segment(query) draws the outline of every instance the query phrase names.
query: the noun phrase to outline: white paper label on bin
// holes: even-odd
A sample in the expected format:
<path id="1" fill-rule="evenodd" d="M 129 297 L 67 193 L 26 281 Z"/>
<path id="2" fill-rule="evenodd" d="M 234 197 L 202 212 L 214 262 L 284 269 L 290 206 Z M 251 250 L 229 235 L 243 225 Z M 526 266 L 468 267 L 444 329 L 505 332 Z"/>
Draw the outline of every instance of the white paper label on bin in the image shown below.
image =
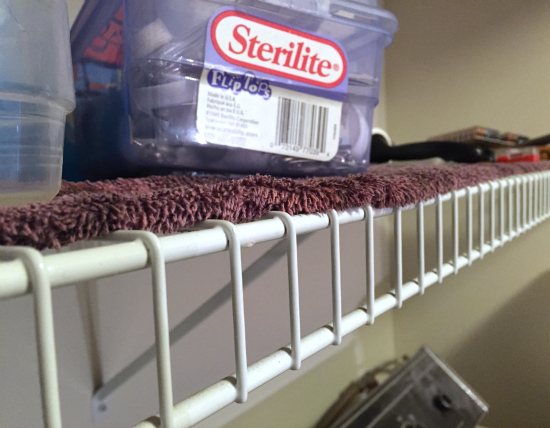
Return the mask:
<path id="1" fill-rule="evenodd" d="M 323 161 L 330 161 L 338 151 L 343 100 L 347 92 L 348 78 L 348 64 L 345 52 L 338 41 L 226 6 L 212 16 L 208 26 L 204 67 L 198 92 L 197 123 L 199 137 L 206 143 L 236 147 L 287 156 Z"/>
<path id="2" fill-rule="evenodd" d="M 336 155 L 339 143 L 342 103 L 337 101 L 270 85 L 268 81 L 255 78 L 251 71 L 241 76 L 217 70 L 204 70 L 201 79 L 198 98 L 197 127 L 200 135 L 209 143 L 321 161 L 328 161 Z"/>

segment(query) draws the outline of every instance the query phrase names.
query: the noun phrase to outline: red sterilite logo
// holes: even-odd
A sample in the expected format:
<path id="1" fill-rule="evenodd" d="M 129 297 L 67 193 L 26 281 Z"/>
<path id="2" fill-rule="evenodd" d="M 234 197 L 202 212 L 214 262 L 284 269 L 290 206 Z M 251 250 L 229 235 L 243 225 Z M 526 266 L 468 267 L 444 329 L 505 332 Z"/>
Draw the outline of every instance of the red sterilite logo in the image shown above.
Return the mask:
<path id="1" fill-rule="evenodd" d="M 346 58 L 341 48 L 335 43 L 329 40 L 280 25 L 236 11 L 230 10 L 220 14 L 212 21 L 211 34 L 213 44 L 217 52 L 227 61 L 238 66 L 271 74 L 326 88 L 332 88 L 337 86 L 345 79 L 347 71 Z"/>

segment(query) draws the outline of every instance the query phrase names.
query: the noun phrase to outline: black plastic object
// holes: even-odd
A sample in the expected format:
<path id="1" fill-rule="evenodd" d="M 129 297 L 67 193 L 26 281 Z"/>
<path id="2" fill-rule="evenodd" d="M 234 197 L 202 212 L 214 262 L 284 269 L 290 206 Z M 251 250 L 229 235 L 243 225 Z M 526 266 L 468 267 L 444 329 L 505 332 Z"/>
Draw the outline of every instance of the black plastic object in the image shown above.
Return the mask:
<path id="1" fill-rule="evenodd" d="M 521 143 L 521 146 L 541 146 L 550 145 L 550 134 L 548 134 L 543 136 L 532 139 L 526 141 Z"/>
<path id="2" fill-rule="evenodd" d="M 438 157 L 448 161 L 452 161 L 460 163 L 494 162 L 495 158 L 494 154 L 491 150 L 476 144 L 445 141 L 438 141 L 418 142 L 395 146 L 389 146 L 385 138 L 379 134 L 372 135 L 371 150 L 371 163 L 383 163 L 393 160 L 418 160 Z"/>

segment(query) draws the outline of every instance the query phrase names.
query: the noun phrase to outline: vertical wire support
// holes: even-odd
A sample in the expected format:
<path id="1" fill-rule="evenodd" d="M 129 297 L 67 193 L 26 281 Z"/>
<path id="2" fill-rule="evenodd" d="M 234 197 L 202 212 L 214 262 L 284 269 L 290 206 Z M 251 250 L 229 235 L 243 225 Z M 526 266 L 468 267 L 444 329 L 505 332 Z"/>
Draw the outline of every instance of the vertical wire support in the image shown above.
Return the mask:
<path id="1" fill-rule="evenodd" d="M 200 228 L 210 229 L 218 227 L 222 229 L 228 241 L 230 257 L 230 267 L 233 298 L 232 299 L 233 321 L 235 341 L 236 381 L 237 396 L 236 402 L 241 403 L 246 402 L 248 395 L 248 380 L 245 325 L 243 288 L 242 271 L 241 245 L 232 223 L 224 220 L 207 220 L 197 225 Z"/>
<path id="2" fill-rule="evenodd" d="M 282 212 L 270 212 L 265 216 L 269 218 L 277 218 L 282 222 L 285 227 L 286 236 L 288 243 L 287 263 L 288 267 L 289 294 L 291 337 L 291 355 L 292 361 L 291 370 L 298 370 L 301 366 L 301 335 L 300 318 L 299 295 L 298 263 L 297 242 L 297 235 L 292 217 L 288 213 Z"/>
<path id="3" fill-rule="evenodd" d="M 545 183 L 545 190 L 544 195 L 545 193 L 545 199 L 546 203 L 544 205 L 544 211 L 546 215 L 547 217 L 548 215 L 548 203 L 550 199 L 548 193 L 550 189 L 549 183 L 548 181 L 550 177 L 550 176 L 547 171 L 544 173 Z"/>
<path id="4" fill-rule="evenodd" d="M 155 343 L 156 351 L 160 417 L 162 428 L 173 428 L 173 394 L 170 352 L 170 331 L 168 315 L 165 261 L 160 240 L 155 234 L 145 231 L 116 231 L 107 238 L 114 241 L 125 241 L 140 240 L 147 250 L 152 276 L 153 302 L 155 333 Z"/>
<path id="5" fill-rule="evenodd" d="M 531 197 L 530 199 L 531 207 L 530 224 L 531 228 L 536 224 L 536 203 L 537 199 L 536 190 L 536 176 L 537 175 L 533 174 L 529 177 L 530 181 Z"/>
<path id="6" fill-rule="evenodd" d="M 543 175 L 544 185 L 544 197 L 543 208 L 544 218 L 545 220 L 548 216 L 548 172 L 543 172 L 542 177 Z"/>
<path id="7" fill-rule="evenodd" d="M 547 176 L 546 172 L 542 172 L 544 173 L 541 173 L 542 193 L 542 198 L 541 211 L 543 219 L 543 220 L 546 219 L 547 199 Z"/>
<path id="8" fill-rule="evenodd" d="M 43 421 L 46 428 L 62 428 L 55 344 L 52 298 L 50 281 L 45 268 L 44 260 L 40 252 L 34 249 L 19 247 L 0 247 L 0 256 L 8 258 L 15 257 L 21 259 L 27 271 L 28 276 L 31 282 L 34 302 L 35 328 L 37 339 L 37 347 L 42 405 Z"/>
<path id="9" fill-rule="evenodd" d="M 516 177 L 512 179 L 516 185 L 516 218 L 516 237 L 518 237 L 521 233 L 521 225 L 520 221 L 521 207 L 521 198 L 520 191 L 521 183 L 521 179 L 517 177 Z"/>
<path id="10" fill-rule="evenodd" d="M 542 173 L 538 173 L 538 179 L 539 197 L 538 208 L 539 221 L 540 223 L 543 219 L 543 215 L 544 195 L 544 182 L 543 175 Z"/>
<path id="11" fill-rule="evenodd" d="M 544 177 L 543 173 L 538 173 L 539 177 L 539 211 L 538 209 L 539 215 L 539 221 L 542 221 L 544 216 L 544 211 L 543 213 L 545 199 L 544 198 Z"/>
<path id="12" fill-rule="evenodd" d="M 374 264 L 374 212 L 371 206 L 364 207 L 366 222 L 366 239 L 367 273 L 367 311 L 369 316 L 368 323 L 370 325 L 374 324 L 375 316 L 375 287 Z"/>
<path id="13" fill-rule="evenodd" d="M 537 184 L 535 178 L 535 174 L 531 174 L 529 178 L 529 182 L 531 190 L 531 197 L 529 201 L 531 204 L 531 209 L 530 222 L 531 228 L 535 225 L 537 216 Z"/>
<path id="14" fill-rule="evenodd" d="M 509 240 L 511 241 L 513 237 L 514 234 L 513 229 L 513 179 L 508 179 L 508 232 Z"/>
<path id="15" fill-rule="evenodd" d="M 330 210 L 327 212 L 330 222 L 329 226 L 330 228 L 331 252 L 332 276 L 332 296 L 333 328 L 334 338 L 333 345 L 337 345 L 341 344 L 342 338 L 342 315 L 341 292 L 341 280 L 340 257 L 339 221 L 337 212 L 334 210 Z"/>
<path id="16" fill-rule="evenodd" d="M 542 193 L 542 198 L 541 209 L 543 220 L 546 218 L 547 200 L 547 174 L 548 173 L 545 172 L 541 173 Z"/>
<path id="17" fill-rule="evenodd" d="M 436 247 L 438 257 L 437 261 L 438 261 L 437 269 L 438 275 L 438 282 L 442 284 L 443 278 L 443 214 L 442 199 L 441 195 L 437 195 L 436 200 L 436 229 L 437 249 Z"/>
<path id="18" fill-rule="evenodd" d="M 505 234 L 504 219 L 505 204 L 504 203 L 504 188 L 505 180 L 501 179 L 499 182 L 500 191 L 499 194 L 499 222 L 500 234 L 499 232 L 500 248 L 504 245 Z"/>
<path id="19" fill-rule="evenodd" d="M 457 191 L 452 191 L 452 212 L 453 234 L 453 262 L 454 274 L 457 274 L 459 269 L 458 265 L 459 255 L 459 210 L 458 195 Z"/>
<path id="20" fill-rule="evenodd" d="M 491 181 L 490 184 L 490 221 L 491 243 L 491 252 L 494 252 L 496 245 L 495 246 L 496 240 L 496 211 L 495 207 L 496 203 L 496 195 L 495 182 Z"/>
<path id="21" fill-rule="evenodd" d="M 542 196 L 541 211 L 543 219 L 544 220 L 546 219 L 547 207 L 547 172 L 541 173 L 542 192 Z"/>
<path id="22" fill-rule="evenodd" d="M 541 174 L 542 184 L 542 219 L 546 221 L 546 216 L 548 204 L 548 185 L 547 174 L 548 173 L 544 172 Z"/>
<path id="23" fill-rule="evenodd" d="M 418 278 L 420 291 L 420 294 L 423 295 L 425 291 L 425 261 L 424 220 L 424 202 L 419 202 L 417 206 L 417 244 L 418 260 L 419 274 Z"/>
<path id="24" fill-rule="evenodd" d="M 519 236 L 522 232 L 523 234 L 523 228 L 521 224 L 521 192 L 523 180 L 522 181 L 521 177 L 517 177 L 516 180 L 516 232 L 517 230 L 516 236 Z"/>
<path id="25" fill-rule="evenodd" d="M 541 172 L 539 172 L 539 213 L 540 221 L 544 220 L 544 205 L 546 200 L 544 196 L 545 184 L 544 178 L 544 174 Z"/>
<path id="26" fill-rule="evenodd" d="M 547 218 L 550 211 L 550 207 L 548 205 L 550 201 L 550 197 L 548 193 L 550 190 L 550 184 L 549 182 L 550 178 L 550 174 L 547 173 L 549 172 L 545 172 L 544 175 L 545 180 L 544 181 L 546 187 L 545 188 L 544 195 L 545 199 L 544 210 L 545 218 Z"/>
<path id="27" fill-rule="evenodd" d="M 484 230 L 485 211 L 484 192 L 483 185 L 478 185 L 479 195 L 479 236 L 480 254 L 480 258 L 483 259 L 485 252 L 484 248 L 485 240 L 485 228 Z"/>
<path id="28" fill-rule="evenodd" d="M 403 275 L 402 252 L 402 209 L 403 208 L 399 207 L 394 210 L 394 245 L 396 268 L 395 286 L 396 300 L 397 301 L 396 305 L 397 309 L 402 307 L 403 298 L 402 293 Z"/>
<path id="29" fill-rule="evenodd" d="M 546 178 L 546 174 L 547 173 L 544 172 L 540 173 L 541 177 L 541 220 L 544 220 L 546 217 L 546 183 L 547 185 Z"/>
<path id="30" fill-rule="evenodd" d="M 541 209 L 543 220 L 546 218 L 547 200 L 547 174 L 548 173 L 545 172 L 541 173 L 542 193 L 542 198 Z"/>
<path id="31" fill-rule="evenodd" d="M 527 183 L 529 180 L 525 177 L 521 177 L 523 184 L 522 194 L 523 198 L 523 212 L 522 223 L 523 225 L 522 230 L 524 233 L 526 232 L 529 225 L 528 226 L 527 215 Z"/>
<path id="32" fill-rule="evenodd" d="M 533 202 L 533 226 L 539 223 L 539 175 L 534 173 L 533 178 L 533 191 L 534 195 Z"/>
<path id="33" fill-rule="evenodd" d="M 536 191 L 537 195 L 536 202 L 537 224 L 540 223 L 541 219 L 541 213 L 540 211 L 542 199 L 541 188 L 541 179 L 540 181 L 541 175 L 542 174 L 538 173 L 536 175 Z"/>
<path id="34" fill-rule="evenodd" d="M 550 190 L 549 182 L 548 181 L 550 176 L 547 171 L 544 174 L 545 188 L 544 195 L 545 197 L 544 212 L 546 215 L 547 218 L 548 216 L 548 202 L 550 199 L 548 195 L 548 191 Z"/>
<path id="35" fill-rule="evenodd" d="M 543 221 L 546 217 L 546 184 L 547 186 L 546 178 L 546 174 L 544 171 L 541 175 L 541 216 Z"/>
<path id="36" fill-rule="evenodd" d="M 537 183 L 537 174 L 532 174 L 531 177 L 531 186 L 533 190 L 531 194 L 531 197 L 533 201 L 533 210 L 531 216 L 531 226 L 535 226 L 538 222 L 537 221 L 537 203 L 539 198 L 537 192 L 538 188 Z"/>
<path id="37" fill-rule="evenodd" d="M 533 201 L 534 197 L 533 192 L 533 177 L 531 174 L 528 178 L 528 210 L 528 229 L 531 229 L 533 225 Z"/>
<path id="38" fill-rule="evenodd" d="M 472 209 L 473 211 L 472 202 L 472 188 L 468 186 L 466 190 L 467 194 L 467 220 L 466 218 L 467 224 L 467 229 L 468 251 L 468 264 L 471 265 L 473 261 L 473 235 L 472 228 L 473 230 L 472 221 Z"/>
<path id="39" fill-rule="evenodd" d="M 531 195 L 532 210 L 531 215 L 531 227 L 535 226 L 537 222 L 537 204 L 538 200 L 537 189 L 537 179 L 536 174 L 532 174 L 530 177 L 532 190 Z"/>
<path id="40" fill-rule="evenodd" d="M 544 201 L 543 177 L 542 173 L 538 173 L 538 189 L 539 197 L 538 208 L 539 222 L 541 222 L 543 216 L 542 209 Z"/>

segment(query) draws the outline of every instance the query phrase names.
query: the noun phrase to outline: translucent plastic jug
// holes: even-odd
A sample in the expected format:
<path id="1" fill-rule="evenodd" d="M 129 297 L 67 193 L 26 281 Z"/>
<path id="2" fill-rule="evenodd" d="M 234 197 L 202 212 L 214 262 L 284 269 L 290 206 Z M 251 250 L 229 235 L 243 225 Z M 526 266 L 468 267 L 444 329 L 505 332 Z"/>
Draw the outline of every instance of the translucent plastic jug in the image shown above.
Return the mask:
<path id="1" fill-rule="evenodd" d="M 69 43 L 69 27 L 66 0 L 0 0 L 0 206 L 50 201 L 60 189 L 64 130 L 66 115 L 74 108 L 75 102 Z"/>

